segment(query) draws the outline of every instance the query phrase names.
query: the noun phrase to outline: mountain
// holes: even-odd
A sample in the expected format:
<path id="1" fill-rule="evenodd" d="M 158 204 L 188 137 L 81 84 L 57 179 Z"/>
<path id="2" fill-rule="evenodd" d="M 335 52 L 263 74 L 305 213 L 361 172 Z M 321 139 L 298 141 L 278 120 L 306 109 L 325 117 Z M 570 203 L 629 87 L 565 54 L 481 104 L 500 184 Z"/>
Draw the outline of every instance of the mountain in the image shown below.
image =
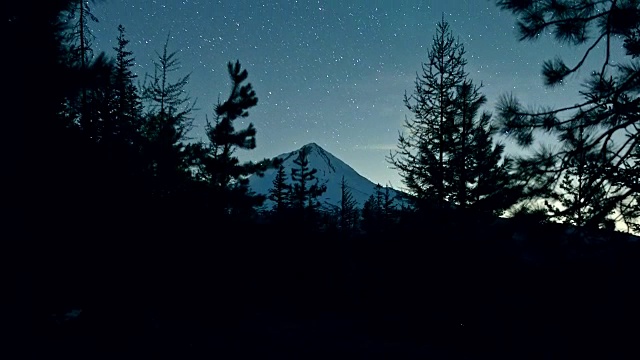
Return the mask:
<path id="1" fill-rule="evenodd" d="M 327 190 L 319 199 L 322 205 L 328 208 L 339 205 L 341 200 L 341 181 L 343 176 L 355 200 L 360 208 L 364 205 L 365 201 L 374 193 L 376 184 L 359 174 L 352 168 L 341 160 L 314 143 L 310 143 L 297 150 L 277 156 L 277 158 L 282 160 L 289 183 L 291 183 L 291 169 L 296 165 L 292 162 L 297 158 L 299 151 L 306 148 L 308 155 L 309 167 L 317 169 L 316 177 L 318 178 L 320 184 L 326 184 Z M 249 186 L 255 193 L 268 195 L 273 185 L 273 181 L 276 175 L 277 169 L 271 169 L 266 171 L 263 177 L 253 176 L 249 179 Z M 405 194 L 390 188 L 391 197 L 399 199 Z M 274 203 L 266 199 L 264 206 L 266 209 L 270 209 Z M 403 200 L 396 200 L 396 205 L 401 205 Z"/>

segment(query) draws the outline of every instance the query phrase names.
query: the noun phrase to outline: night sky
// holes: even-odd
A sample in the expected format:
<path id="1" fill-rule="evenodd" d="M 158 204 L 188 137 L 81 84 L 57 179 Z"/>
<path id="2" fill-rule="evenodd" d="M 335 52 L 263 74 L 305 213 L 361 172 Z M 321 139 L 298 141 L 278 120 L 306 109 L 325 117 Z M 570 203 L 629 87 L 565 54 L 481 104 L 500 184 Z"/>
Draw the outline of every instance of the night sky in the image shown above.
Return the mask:
<path id="1" fill-rule="evenodd" d="M 564 87 L 550 90 L 545 88 L 540 75 L 543 61 L 560 56 L 572 67 L 585 49 L 562 46 L 543 36 L 536 42 L 519 42 L 515 29 L 515 18 L 508 12 L 499 10 L 492 0 L 335 1 L 181 0 L 107 0 L 92 5 L 92 11 L 100 21 L 91 25 L 95 35 L 94 50 L 113 54 L 118 24 L 124 25 L 135 57 L 140 81 L 153 72 L 152 62 L 170 33 L 169 51 L 177 51 L 183 68 L 176 76 L 191 73 L 188 91 L 197 101 L 192 139 L 204 139 L 205 114 L 212 120 L 214 104 L 228 96 L 229 85 L 226 63 L 237 59 L 246 68 L 259 100 L 244 123 L 252 122 L 257 128 L 257 149 L 240 154 L 242 159 L 255 160 L 294 150 L 309 142 L 315 142 L 347 163 L 364 176 L 375 182 L 401 187 L 400 178 L 384 159 L 395 148 L 406 112 L 403 102 L 404 91 L 412 92 L 416 73 L 427 59 L 427 51 L 431 46 L 436 24 L 443 16 L 466 48 L 467 71 L 476 83 L 483 83 L 483 92 L 488 98 L 487 110 L 493 111 L 499 95 L 512 92 L 525 104 L 558 106 L 577 104 L 581 81 L 604 57 L 603 51 L 595 51 L 593 60 Z M 507 143 L 507 151 L 519 151 L 510 140 L 501 139 Z"/>

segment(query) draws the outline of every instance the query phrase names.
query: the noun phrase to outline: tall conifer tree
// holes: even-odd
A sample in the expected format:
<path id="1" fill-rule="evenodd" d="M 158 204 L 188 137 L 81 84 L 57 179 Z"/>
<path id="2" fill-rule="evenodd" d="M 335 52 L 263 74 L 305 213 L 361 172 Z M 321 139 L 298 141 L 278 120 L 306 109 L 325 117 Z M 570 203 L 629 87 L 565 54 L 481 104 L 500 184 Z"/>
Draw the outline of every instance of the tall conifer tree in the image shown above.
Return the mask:
<path id="1" fill-rule="evenodd" d="M 448 24 L 443 19 L 437 26 L 432 46 L 428 54 L 428 62 L 423 64 L 422 73 L 416 80 L 413 96 L 405 96 L 405 105 L 413 114 L 413 119 L 404 120 L 406 133 L 399 135 L 398 151 L 390 153 L 388 161 L 398 169 L 405 185 L 418 199 L 418 208 L 428 199 L 438 207 L 453 205 L 460 208 L 476 208 L 498 212 L 514 202 L 513 196 L 503 197 L 495 196 L 497 192 L 503 190 L 509 179 L 509 160 L 502 160 L 503 145 L 493 145 L 492 136 L 497 130 L 489 124 L 491 116 L 488 112 L 480 113 L 480 109 L 486 102 L 486 97 L 480 93 L 480 88 L 470 80 L 464 68 L 467 62 L 463 45 L 453 37 Z"/>
<path id="2" fill-rule="evenodd" d="M 396 214 L 396 208 L 394 202 L 395 199 L 391 196 L 391 189 L 388 185 L 383 188 L 380 184 L 375 184 L 374 191 L 364 203 L 362 211 L 362 227 L 364 231 L 371 234 L 388 231 L 390 227 L 394 222 Z"/>
<path id="3" fill-rule="evenodd" d="M 462 84 L 467 75 L 464 69 L 466 63 L 464 47 L 452 36 L 448 23 L 443 20 L 437 24 L 432 46 L 428 53 L 428 61 L 422 65 L 422 73 L 416 76 L 414 91 L 412 95 L 405 94 L 404 104 L 413 114 L 413 119 L 405 119 L 406 132 L 399 135 L 398 150 L 391 153 L 388 160 L 400 173 L 407 188 L 421 200 L 434 200 L 437 206 L 443 206 L 447 198 L 447 193 L 451 178 L 451 171 L 447 165 L 451 153 L 454 129 L 455 101 L 455 88 Z"/>
<path id="4" fill-rule="evenodd" d="M 339 219 L 340 229 L 344 232 L 342 233 L 347 233 L 351 231 L 355 228 L 358 216 L 358 211 L 355 200 L 347 182 L 343 176 L 341 180 L 341 198 L 339 210 Z"/>
<path id="5" fill-rule="evenodd" d="M 609 227 L 612 220 L 609 216 L 613 214 L 606 214 L 597 224 L 590 221 L 599 211 L 601 204 L 606 201 L 606 188 L 597 182 L 601 174 L 595 170 L 606 166 L 597 150 L 586 147 L 592 138 L 583 125 L 574 131 L 568 132 L 563 145 L 567 151 L 575 153 L 568 161 L 567 168 L 562 175 L 556 191 L 551 197 L 559 207 L 548 201 L 546 203 L 552 219 L 578 226 L 585 226 L 590 222 L 592 226 L 603 227 Z"/>
<path id="6" fill-rule="evenodd" d="M 114 96 L 113 95 L 114 109 L 112 130 L 115 135 L 130 144 L 137 143 L 141 125 L 140 121 L 142 113 L 140 96 L 137 87 L 133 82 L 137 77 L 132 70 L 135 65 L 135 59 L 132 52 L 126 48 L 130 42 L 125 35 L 125 29 L 123 25 L 118 25 L 118 31 L 117 44 L 114 48 L 116 55 L 113 78 Z"/>
<path id="7" fill-rule="evenodd" d="M 274 212 L 279 216 L 283 215 L 286 210 L 289 206 L 291 186 L 287 183 L 287 175 L 284 166 L 280 165 L 277 172 L 275 177 L 272 183 L 272 187 L 269 191 L 269 199 L 274 202 L 272 211 Z"/>
<path id="8" fill-rule="evenodd" d="M 80 126 L 92 137 L 96 136 L 98 124 L 96 120 L 90 113 L 90 106 L 91 97 L 89 80 L 92 78 L 90 69 L 93 57 L 92 41 L 94 36 L 89 25 L 92 22 L 98 22 L 98 20 L 91 11 L 88 0 L 73 0 L 68 3 L 67 13 L 68 21 L 72 24 L 66 33 L 69 54 L 68 63 L 69 66 L 76 69 L 76 76 L 72 79 L 78 82 L 80 92 L 77 98 L 70 98 L 70 110 Z"/>
<path id="9" fill-rule="evenodd" d="M 150 80 L 143 85 L 143 98 L 146 108 L 143 130 L 145 138 L 144 155 L 148 165 L 148 171 L 152 181 L 152 190 L 155 198 L 161 198 L 172 197 L 181 191 L 190 177 L 189 166 L 187 160 L 188 148 L 185 143 L 187 131 L 191 128 L 192 121 L 191 113 L 195 105 L 187 94 L 186 89 L 191 74 L 172 80 L 170 75 L 182 68 L 175 52 L 168 52 L 169 38 L 168 36 L 161 53 L 156 53 L 157 58 L 154 62 L 154 72 Z"/>
<path id="10" fill-rule="evenodd" d="M 260 175 L 273 163 L 266 159 L 256 163 L 252 162 L 241 163 L 235 153 L 239 150 L 253 150 L 256 146 L 256 130 L 251 122 L 245 129 L 235 130 L 234 121 L 250 116 L 248 110 L 257 105 L 258 99 L 250 83 L 245 83 L 248 77 L 248 71 L 241 68 L 239 61 L 228 63 L 228 71 L 232 82 L 232 86 L 230 94 L 226 101 L 217 104 L 215 108 L 216 122 L 207 124 L 207 134 L 209 142 L 204 146 L 204 156 L 201 161 L 200 176 L 206 182 L 210 195 L 208 200 L 214 211 L 223 214 L 246 214 L 252 211 L 254 207 L 261 205 L 265 196 L 253 194 L 248 187 L 248 177 L 254 174 Z"/>
<path id="11" fill-rule="evenodd" d="M 308 154 L 310 148 L 306 146 L 298 151 L 298 156 L 294 161 L 295 166 L 291 170 L 292 189 L 291 194 L 291 200 L 292 206 L 298 213 L 298 215 L 306 215 L 306 219 L 312 217 L 320 206 L 320 204 L 317 199 L 320 196 L 326 191 L 326 185 L 319 183 L 316 177 L 317 169 L 309 167 Z"/>

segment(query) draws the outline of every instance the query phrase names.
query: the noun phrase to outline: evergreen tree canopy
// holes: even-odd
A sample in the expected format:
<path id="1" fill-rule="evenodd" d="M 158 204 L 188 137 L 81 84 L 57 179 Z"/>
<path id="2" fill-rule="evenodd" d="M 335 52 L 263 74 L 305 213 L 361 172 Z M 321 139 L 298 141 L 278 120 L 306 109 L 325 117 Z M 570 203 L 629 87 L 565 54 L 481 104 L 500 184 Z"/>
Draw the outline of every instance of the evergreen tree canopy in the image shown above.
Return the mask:
<path id="1" fill-rule="evenodd" d="M 365 232 L 372 234 L 389 230 L 390 226 L 396 222 L 397 212 L 397 208 L 395 205 L 395 198 L 391 196 L 391 190 L 390 186 L 385 186 L 384 188 L 379 184 L 375 184 L 374 191 L 364 203 L 362 211 L 362 227 Z"/>
<path id="2" fill-rule="evenodd" d="M 553 219 L 579 226 L 610 227 L 612 211 L 608 214 L 603 213 L 600 221 L 595 222 L 594 217 L 599 214 L 599 205 L 606 201 L 606 188 L 598 181 L 601 175 L 597 169 L 607 166 L 598 150 L 586 147 L 593 136 L 581 125 L 579 128 L 567 133 L 568 137 L 564 141 L 564 148 L 573 154 L 569 159 L 556 191 L 552 194 L 551 198 L 554 203 L 546 202 L 549 212 Z"/>
<path id="3" fill-rule="evenodd" d="M 304 147 L 298 152 L 298 156 L 294 161 L 295 166 L 291 170 L 292 187 L 291 194 L 291 201 L 293 208 L 301 211 L 306 210 L 313 213 L 321 204 L 316 199 L 326 191 L 326 185 L 319 183 L 316 177 L 317 169 L 309 167 L 308 156 L 309 147 Z"/>
<path id="4" fill-rule="evenodd" d="M 347 232 L 352 230 L 355 228 L 358 216 L 357 205 L 356 201 L 354 199 L 348 184 L 343 175 L 341 182 L 341 197 L 339 211 L 339 220 L 340 228 L 343 232 Z"/>
<path id="5" fill-rule="evenodd" d="M 367 233 L 371 234 L 375 233 L 378 228 L 380 224 L 379 220 L 381 211 L 378 203 L 374 194 L 371 194 L 369 198 L 364 202 L 362 210 L 362 229 Z"/>
<path id="6" fill-rule="evenodd" d="M 390 186 L 385 186 L 383 191 L 383 187 L 379 184 L 376 184 L 375 189 L 376 201 L 377 205 L 380 209 L 381 215 L 385 222 L 390 222 L 396 210 L 394 203 L 394 199 L 391 195 Z"/>
<path id="7" fill-rule="evenodd" d="M 443 20 L 437 25 L 432 46 L 428 53 L 428 61 L 422 65 L 422 74 L 417 76 L 413 95 L 405 97 L 405 105 L 413 114 L 413 119 L 405 119 L 405 133 L 399 136 L 398 150 L 390 154 L 388 160 L 400 173 L 406 186 L 418 198 L 418 208 L 429 199 L 439 208 L 449 204 L 462 208 L 475 208 L 480 210 L 500 212 L 514 203 L 517 186 L 510 181 L 510 159 L 502 159 L 504 146 L 500 144 L 494 146 L 492 137 L 496 130 L 490 123 L 491 115 L 486 112 L 480 113 L 480 109 L 486 102 L 486 97 L 480 93 L 481 86 L 474 85 L 465 71 L 466 60 L 464 46 L 452 36 L 448 23 Z M 506 187 L 512 190 L 508 197 L 501 194 Z"/>
<path id="8" fill-rule="evenodd" d="M 454 39 L 447 22 L 443 20 L 437 24 L 432 46 L 428 53 L 428 62 L 422 64 L 422 74 L 416 76 L 414 92 L 409 97 L 406 93 L 404 99 L 405 106 L 413 113 L 414 119 L 405 119 L 406 134 L 401 133 L 399 137 L 398 150 L 390 154 L 389 161 L 400 173 L 407 188 L 421 200 L 431 199 L 441 206 L 446 200 L 447 187 L 451 179 L 451 173 L 446 165 L 450 156 L 453 133 L 455 106 L 455 88 L 462 84 L 467 75 L 464 69 L 466 61 L 463 57 L 465 53 L 463 46 Z"/>
<path id="9" fill-rule="evenodd" d="M 226 213 L 233 211 L 246 212 L 263 203 L 265 197 L 251 193 L 248 187 L 248 177 L 254 174 L 261 176 L 266 169 L 273 165 L 272 161 L 265 159 L 257 163 L 251 162 L 241 163 L 236 154 L 236 150 L 253 150 L 256 146 L 256 130 L 251 122 L 245 129 L 235 130 L 234 121 L 249 116 L 248 110 L 257 104 L 258 100 L 250 82 L 245 84 L 249 73 L 241 67 L 237 60 L 236 63 L 228 62 L 228 69 L 232 84 L 232 89 L 227 100 L 216 105 L 215 110 L 216 119 L 214 124 L 207 123 L 207 134 L 209 142 L 203 148 L 204 152 L 200 162 L 199 176 L 205 181 L 212 195 L 209 199 L 215 208 Z"/>
<path id="10" fill-rule="evenodd" d="M 99 21 L 91 11 L 89 1 L 83 0 L 72 0 L 68 2 L 67 13 L 68 19 L 71 23 L 70 29 L 66 33 L 69 45 L 70 61 L 70 66 L 78 66 L 81 68 L 85 68 L 93 56 L 92 42 L 94 36 L 89 25 L 90 22 L 97 22 Z"/>
<path id="11" fill-rule="evenodd" d="M 190 148 L 185 144 L 187 131 L 191 128 L 192 119 L 190 115 L 195 105 L 187 94 L 185 87 L 189 80 L 189 74 L 172 81 L 171 73 L 180 70 L 180 62 L 176 56 L 177 52 L 168 53 L 168 37 L 161 54 L 156 52 L 157 58 L 154 62 L 154 73 L 149 82 L 143 85 L 143 99 L 145 103 L 145 110 L 143 131 L 145 138 L 144 155 L 148 165 L 148 171 L 153 181 L 152 190 L 155 198 L 173 197 L 184 190 L 184 186 L 191 178 L 189 158 Z"/>
<path id="12" fill-rule="evenodd" d="M 513 95 L 504 95 L 500 100 L 498 108 L 502 130 L 515 138 L 521 146 L 531 146 L 534 141 L 534 131 L 541 130 L 556 136 L 562 142 L 566 142 L 583 128 L 586 132 L 594 134 L 583 144 L 583 151 L 577 152 L 570 147 L 564 147 L 556 151 L 542 151 L 528 160 L 529 171 L 547 174 L 545 181 L 547 188 L 554 190 L 569 168 L 575 168 L 576 160 L 585 153 L 599 154 L 601 160 L 589 162 L 587 173 L 599 173 L 599 177 L 590 182 L 588 188 L 608 194 L 601 202 L 597 210 L 591 212 L 586 223 L 601 223 L 613 210 L 631 231 L 638 231 L 640 212 L 638 197 L 640 186 L 637 179 L 639 175 L 638 158 L 640 139 L 638 128 L 640 101 L 638 94 L 640 90 L 638 57 L 640 53 L 640 3 L 636 1 L 603 1 L 587 0 L 583 1 L 499 0 L 496 4 L 517 16 L 520 40 L 536 40 L 540 34 L 551 33 L 556 41 L 570 46 L 587 45 L 587 49 L 576 65 L 567 65 L 561 58 L 545 61 L 542 70 L 546 86 L 558 86 L 566 82 L 568 76 L 583 68 L 586 59 L 599 47 L 604 53 L 603 65 L 593 70 L 585 82 L 584 99 L 581 103 L 559 108 L 525 108 Z M 611 57 L 614 38 L 620 38 L 628 59 L 614 61 Z"/>
<path id="13" fill-rule="evenodd" d="M 149 82 L 143 85 L 143 98 L 146 102 L 147 112 L 147 137 L 156 138 L 167 132 L 172 132 L 172 144 L 186 139 L 186 133 L 191 129 L 192 123 L 191 113 L 195 106 L 185 89 L 189 81 L 190 73 L 172 82 L 170 74 L 181 69 L 180 60 L 176 57 L 177 51 L 168 53 L 169 38 L 168 36 L 161 54 L 156 52 L 157 58 L 154 62 L 154 73 Z"/>
<path id="14" fill-rule="evenodd" d="M 137 88 L 134 82 L 137 76 L 133 73 L 132 69 L 135 65 L 135 59 L 132 52 L 126 49 L 130 41 L 125 36 L 125 27 L 119 24 L 118 29 L 117 46 L 113 48 L 116 52 L 115 67 L 113 77 L 113 100 L 115 109 L 113 115 L 113 133 L 127 142 L 132 144 L 138 141 L 140 126 L 140 120 L 142 113 L 140 96 Z"/>
<path id="15" fill-rule="evenodd" d="M 269 191 L 269 199 L 274 202 L 273 211 L 278 214 L 282 214 L 289 206 L 289 202 L 291 187 L 287 182 L 287 175 L 284 166 L 280 165 L 276 174 L 276 176 L 272 182 L 273 186 Z"/>
<path id="16" fill-rule="evenodd" d="M 73 0 L 67 3 L 66 16 L 68 25 L 64 33 L 68 54 L 67 59 L 67 66 L 76 70 L 74 74 L 78 75 L 70 79 L 77 83 L 79 94 L 75 97 L 70 97 L 69 102 L 70 112 L 74 121 L 78 123 L 85 132 L 91 137 L 97 137 L 99 132 L 98 128 L 99 124 L 94 114 L 90 114 L 89 111 L 96 108 L 95 104 L 90 104 L 91 99 L 90 86 L 89 81 L 96 79 L 92 67 L 93 54 L 92 41 L 94 37 L 90 27 L 90 22 L 98 22 L 98 20 L 91 11 L 90 6 L 88 1 L 80 0 Z M 103 61 L 102 57 L 97 63 L 99 66 Z"/>

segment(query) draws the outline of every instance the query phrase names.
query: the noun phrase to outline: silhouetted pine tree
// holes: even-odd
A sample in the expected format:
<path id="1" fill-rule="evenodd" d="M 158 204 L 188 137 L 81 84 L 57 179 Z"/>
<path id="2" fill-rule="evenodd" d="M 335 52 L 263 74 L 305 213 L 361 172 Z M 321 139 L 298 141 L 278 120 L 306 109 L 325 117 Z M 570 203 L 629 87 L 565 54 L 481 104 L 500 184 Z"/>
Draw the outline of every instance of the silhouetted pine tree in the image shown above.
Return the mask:
<path id="1" fill-rule="evenodd" d="M 85 136 L 93 142 L 98 143 L 105 141 L 105 137 L 112 138 L 114 119 L 114 87 L 112 81 L 115 66 L 113 61 L 103 52 L 94 57 L 94 52 L 92 46 L 93 35 L 90 26 L 90 22 L 98 22 L 97 18 L 92 14 L 89 1 L 82 1 L 74 0 L 69 2 L 64 17 L 66 24 L 64 35 L 64 43 L 67 49 L 65 64 L 70 70 L 67 74 L 67 80 L 76 91 L 66 93 L 66 108 L 63 113 L 69 123 L 79 126 Z"/>
<path id="2" fill-rule="evenodd" d="M 382 191 L 382 187 L 379 183 L 374 186 L 374 193 L 373 193 L 375 200 L 376 207 L 380 210 L 381 214 L 383 212 L 384 192 Z"/>
<path id="3" fill-rule="evenodd" d="M 362 210 L 362 220 L 361 222 L 362 230 L 368 234 L 374 234 L 378 228 L 380 216 L 381 211 L 380 210 L 379 205 L 374 194 L 371 194 L 369 198 L 364 202 Z"/>
<path id="4" fill-rule="evenodd" d="M 394 221 L 395 214 L 397 209 L 394 203 L 395 199 L 391 195 L 391 190 L 390 186 L 384 186 L 384 192 L 379 184 L 377 185 L 376 192 L 382 195 L 381 198 L 380 206 L 385 223 L 389 224 Z"/>
<path id="5" fill-rule="evenodd" d="M 98 20 L 91 12 L 89 1 L 83 0 L 73 0 L 69 2 L 69 6 L 67 10 L 68 14 L 68 20 L 72 22 L 72 26 L 67 34 L 70 45 L 69 49 L 71 58 L 71 65 L 76 64 L 81 68 L 87 67 L 93 55 L 92 44 L 93 34 L 89 26 L 89 22 L 98 22 Z"/>
<path id="6" fill-rule="evenodd" d="M 514 175 L 514 159 L 504 155 L 504 144 L 494 142 L 493 136 L 497 131 L 497 127 L 491 123 L 491 114 L 484 112 L 478 116 L 479 106 L 486 104 L 486 98 L 478 92 L 479 88 L 468 81 L 459 90 L 459 102 L 461 122 L 464 126 L 459 126 L 461 136 L 457 143 L 458 152 L 454 156 L 460 162 L 454 162 L 456 174 L 455 181 L 458 191 L 456 205 L 477 212 L 499 215 L 512 206 L 526 197 L 523 184 Z"/>
<path id="7" fill-rule="evenodd" d="M 104 66 L 99 78 L 100 82 L 99 86 L 92 86 L 90 101 L 90 112 L 95 122 L 97 131 L 94 138 L 99 144 L 100 151 L 103 155 L 104 163 L 100 164 L 105 174 L 101 176 L 105 184 L 104 189 L 111 189 L 110 199 L 120 204 L 127 203 L 130 211 L 140 213 L 144 213 L 141 207 L 145 206 L 147 192 L 150 187 L 148 165 L 143 153 L 146 144 L 144 130 L 144 120 L 141 96 L 137 87 L 134 82 L 137 77 L 133 72 L 134 62 L 133 53 L 127 49 L 129 41 L 125 36 L 125 29 L 121 24 L 118 28 L 117 46 L 113 47 L 115 51 L 115 58 L 108 61 L 108 66 Z M 96 60 L 104 56 L 102 52 Z"/>
<path id="8" fill-rule="evenodd" d="M 95 143 L 113 142 L 116 137 L 114 125 L 115 125 L 115 105 L 114 101 L 115 93 L 115 88 L 113 82 L 114 71 L 115 69 L 113 59 L 109 58 L 103 51 L 91 60 L 90 67 L 87 71 L 91 73 L 84 81 L 87 98 L 85 104 L 87 107 L 83 114 L 89 118 L 82 126 L 83 133 Z"/>
<path id="9" fill-rule="evenodd" d="M 319 183 L 316 177 L 317 169 L 309 167 L 308 157 L 309 147 L 304 147 L 298 151 L 298 157 L 293 161 L 295 165 L 291 170 L 291 178 L 292 182 L 291 199 L 292 208 L 297 212 L 296 216 L 301 216 L 306 220 L 310 222 L 315 221 L 317 211 L 321 204 L 316 199 L 326 191 L 326 185 Z"/>
<path id="10" fill-rule="evenodd" d="M 514 159 L 508 156 L 503 156 L 504 144 L 494 144 L 492 139 L 493 127 L 488 130 L 480 126 L 476 131 L 476 143 L 479 153 L 475 154 L 476 167 L 474 171 L 476 181 L 475 187 L 470 190 L 470 195 L 472 202 L 470 209 L 487 214 L 501 215 L 515 204 L 527 198 L 524 182 L 514 176 L 516 163 Z"/>
<path id="11" fill-rule="evenodd" d="M 480 113 L 480 108 L 486 104 L 486 97 L 480 93 L 481 86 L 475 85 L 464 70 L 466 64 L 464 46 L 454 39 L 445 20 L 438 24 L 432 47 L 428 55 L 430 62 L 423 64 L 423 75 L 416 80 L 416 88 L 412 97 L 405 96 L 405 104 L 414 114 L 414 119 L 405 121 L 405 127 L 408 133 L 399 137 L 399 150 L 389 156 L 389 161 L 399 170 L 405 184 L 421 201 L 432 196 L 437 208 L 447 203 L 463 209 L 473 209 L 500 212 L 517 201 L 516 186 L 510 184 L 510 159 L 502 160 L 503 145 L 493 145 L 492 136 L 497 130 L 490 125 L 491 115 L 487 112 Z M 500 195 L 506 185 L 510 186 L 508 196 Z"/>
<path id="12" fill-rule="evenodd" d="M 73 156 L 66 156 L 69 162 L 82 163 L 82 171 L 67 173 L 77 185 L 77 201 L 74 206 L 86 217 L 84 221 L 87 231 L 92 232 L 98 227 L 105 214 L 105 210 L 126 181 L 122 176 L 120 169 L 126 167 L 119 164 L 113 150 L 105 143 L 106 125 L 112 123 L 114 90 L 112 80 L 114 67 L 113 61 L 103 52 L 94 57 L 91 42 L 93 38 L 89 24 L 98 21 L 91 12 L 88 1 L 71 1 L 60 16 L 66 24 L 62 30 L 61 45 L 65 47 L 66 53 L 64 61 L 65 84 L 59 87 L 65 98 L 64 107 L 59 114 L 64 120 L 68 131 L 66 135 L 75 139 L 66 139 L 68 150 L 75 152 Z M 73 203 L 73 196 L 69 196 L 69 203 Z"/>
<path id="13" fill-rule="evenodd" d="M 391 193 L 391 188 L 388 184 L 383 188 L 378 184 L 376 191 L 378 193 L 381 200 L 379 204 L 380 204 L 382 226 L 387 230 L 391 229 L 397 222 L 398 218 L 398 210 L 395 201 L 395 197 Z"/>
<path id="14" fill-rule="evenodd" d="M 587 58 L 599 49 L 603 52 L 603 64 L 590 73 L 583 91 L 584 101 L 559 108 L 526 109 L 511 95 L 503 96 L 498 105 L 502 129 L 524 146 L 531 146 L 534 141 L 534 131 L 539 130 L 555 135 L 562 142 L 582 127 L 595 133 L 584 146 L 585 150 L 598 152 L 604 161 L 591 164 L 588 173 L 597 173 L 601 175 L 593 184 L 593 188 L 603 188 L 608 195 L 600 203 L 585 224 L 599 224 L 614 210 L 630 229 L 640 225 L 640 188 L 637 179 L 640 174 L 638 163 L 634 158 L 640 137 L 638 129 L 640 106 L 637 58 L 640 54 L 640 15 L 640 4 L 636 1 L 549 1 L 533 0 L 529 1 L 499 0 L 496 4 L 518 16 L 519 40 L 535 40 L 542 34 L 552 34 L 556 41 L 573 46 L 584 45 L 587 50 L 575 65 L 567 65 L 559 58 L 545 62 L 542 69 L 545 85 L 551 87 L 564 84 L 568 77 L 584 67 Z M 548 188 L 555 189 L 567 169 L 574 167 L 577 152 L 561 149 L 530 159 L 530 171 L 535 166 L 542 172 L 549 174 Z M 611 61 L 612 47 L 620 43 L 629 57 L 627 61 Z M 623 42 L 612 42 L 612 38 L 621 38 Z M 600 167 L 604 162 L 608 166 Z"/>
<path id="15" fill-rule="evenodd" d="M 399 134 L 398 150 L 390 154 L 388 161 L 399 171 L 408 190 L 415 195 L 420 202 L 430 199 L 438 206 L 443 206 L 447 199 L 452 175 L 448 165 L 453 147 L 456 106 L 455 101 L 455 89 L 463 83 L 467 75 L 464 70 L 466 62 L 464 58 L 465 51 L 462 45 L 453 38 L 447 22 L 443 20 L 437 26 L 432 46 L 428 53 L 428 62 L 422 65 L 422 74 L 416 77 L 414 92 L 411 96 L 405 94 L 404 101 L 405 105 L 413 114 L 413 119 L 405 119 L 405 133 Z"/>
<path id="16" fill-rule="evenodd" d="M 346 234 L 351 233 L 357 225 L 357 220 L 359 216 L 356 202 L 353 198 L 353 196 L 347 182 L 343 176 L 341 180 L 341 200 L 339 210 L 339 222 L 341 231 Z"/>
<path id="17" fill-rule="evenodd" d="M 255 135 L 257 129 L 250 123 L 245 129 L 239 130 L 234 129 L 234 121 L 240 118 L 246 118 L 249 114 L 248 110 L 257 104 L 258 100 L 250 82 L 243 85 L 248 76 L 248 72 L 242 68 L 237 60 L 236 63 L 228 62 L 228 69 L 232 84 L 231 93 L 225 102 L 217 104 L 215 108 L 216 119 L 214 124 L 208 123 L 207 128 L 208 144 L 204 145 L 204 155 L 201 160 L 199 175 L 201 179 L 205 181 L 209 192 L 208 202 L 214 212 L 227 215 L 249 215 L 256 206 L 260 206 L 264 200 L 264 196 L 255 194 L 248 188 L 248 177 L 254 174 L 261 175 L 273 163 L 266 159 L 258 163 L 250 162 L 241 163 L 235 154 L 238 149 L 251 150 L 256 147 Z"/>
<path id="18" fill-rule="evenodd" d="M 287 182 L 287 175 L 284 166 L 280 165 L 277 172 L 275 177 L 272 183 L 273 185 L 269 192 L 269 199 L 274 202 L 272 211 L 278 216 L 282 216 L 289 207 L 290 196 L 291 186 Z"/>
<path id="19" fill-rule="evenodd" d="M 638 209 L 640 202 L 638 192 L 633 193 L 634 200 L 628 201 L 622 201 L 618 202 L 616 212 L 620 214 L 621 221 L 627 226 L 629 231 L 635 234 L 640 234 L 640 221 L 638 221 L 640 210 Z M 627 184 L 637 184 L 640 177 L 640 170 L 638 166 L 633 167 L 628 165 L 629 163 L 640 164 L 640 147 L 637 146 L 631 150 L 626 166 L 628 170 L 619 172 L 616 175 L 622 179 L 619 181 L 628 186 Z"/>
<path id="20" fill-rule="evenodd" d="M 71 25 L 65 33 L 68 46 L 68 66 L 76 69 L 77 76 L 70 80 L 77 81 L 80 90 L 76 97 L 69 98 L 69 110 L 86 134 L 92 137 L 96 136 L 97 130 L 96 118 L 89 113 L 90 103 L 90 85 L 88 82 L 92 79 L 91 68 L 90 70 L 93 57 L 92 40 L 94 38 L 89 25 L 90 22 L 98 22 L 98 20 L 91 12 L 89 1 L 83 0 L 73 0 L 69 2 L 67 10 L 67 20 Z"/>
<path id="21" fill-rule="evenodd" d="M 575 153 L 568 161 L 567 167 L 558 185 L 558 189 L 552 198 L 559 207 L 548 201 L 546 203 L 551 216 L 555 220 L 578 226 L 585 226 L 599 211 L 599 207 L 606 199 L 606 190 L 598 181 L 601 175 L 593 170 L 605 167 L 599 152 L 593 149 L 588 149 L 586 146 L 591 140 L 584 127 L 581 126 L 574 131 L 566 133 L 571 136 L 566 138 L 564 145 L 566 150 Z M 612 219 L 608 218 L 612 212 L 599 223 L 590 225 L 601 227 L 611 227 Z"/>
<path id="22" fill-rule="evenodd" d="M 113 85 L 114 91 L 113 95 L 114 111 L 112 118 L 113 123 L 109 127 L 108 133 L 112 133 L 115 137 L 132 145 L 139 142 L 141 127 L 142 105 L 140 95 L 134 81 L 137 77 L 132 70 L 135 65 L 135 59 L 132 52 L 126 49 L 130 41 L 125 36 L 125 29 L 123 25 L 119 25 L 118 29 L 117 46 L 113 48 L 116 52 L 115 67 L 113 77 Z"/>
<path id="23" fill-rule="evenodd" d="M 152 197 L 157 199 L 174 198 L 183 190 L 191 175 L 187 159 L 189 154 L 185 141 L 187 131 L 191 128 L 192 119 L 190 115 L 195 105 L 187 94 L 185 88 L 188 83 L 190 73 L 171 82 L 170 74 L 180 69 L 180 63 L 176 56 L 177 52 L 168 53 L 168 37 L 163 48 L 162 54 L 157 53 L 157 59 L 154 63 L 154 73 L 149 82 L 143 85 L 143 99 L 146 103 L 146 112 L 144 121 L 143 132 L 145 137 L 144 156 L 148 166 L 147 171 L 151 179 L 151 189 Z"/>
<path id="24" fill-rule="evenodd" d="M 385 221 L 384 212 L 382 207 L 383 203 L 383 193 L 379 184 L 376 184 L 375 190 L 365 202 L 363 205 L 362 214 L 362 227 L 365 232 L 369 234 L 375 234 L 379 233 L 385 229 Z"/>
<path id="25" fill-rule="evenodd" d="M 455 126 L 456 134 L 453 142 L 454 148 L 451 157 L 451 164 L 453 176 L 452 183 L 452 202 L 458 207 L 464 209 L 471 209 L 492 212 L 499 214 L 518 200 L 515 191 L 515 186 L 511 182 L 511 159 L 503 158 L 504 144 L 493 144 L 493 136 L 497 129 L 491 125 L 491 115 L 487 112 L 479 113 L 480 109 L 486 102 L 486 97 L 479 91 L 482 86 L 477 86 L 468 78 L 456 90 L 456 105 L 457 109 Z"/>
<path id="26" fill-rule="evenodd" d="M 380 184 L 376 184 L 374 191 L 363 205 L 362 214 L 362 227 L 364 231 L 370 234 L 374 234 L 388 231 L 395 222 L 397 213 L 393 198 L 389 186 L 383 188 Z"/>

